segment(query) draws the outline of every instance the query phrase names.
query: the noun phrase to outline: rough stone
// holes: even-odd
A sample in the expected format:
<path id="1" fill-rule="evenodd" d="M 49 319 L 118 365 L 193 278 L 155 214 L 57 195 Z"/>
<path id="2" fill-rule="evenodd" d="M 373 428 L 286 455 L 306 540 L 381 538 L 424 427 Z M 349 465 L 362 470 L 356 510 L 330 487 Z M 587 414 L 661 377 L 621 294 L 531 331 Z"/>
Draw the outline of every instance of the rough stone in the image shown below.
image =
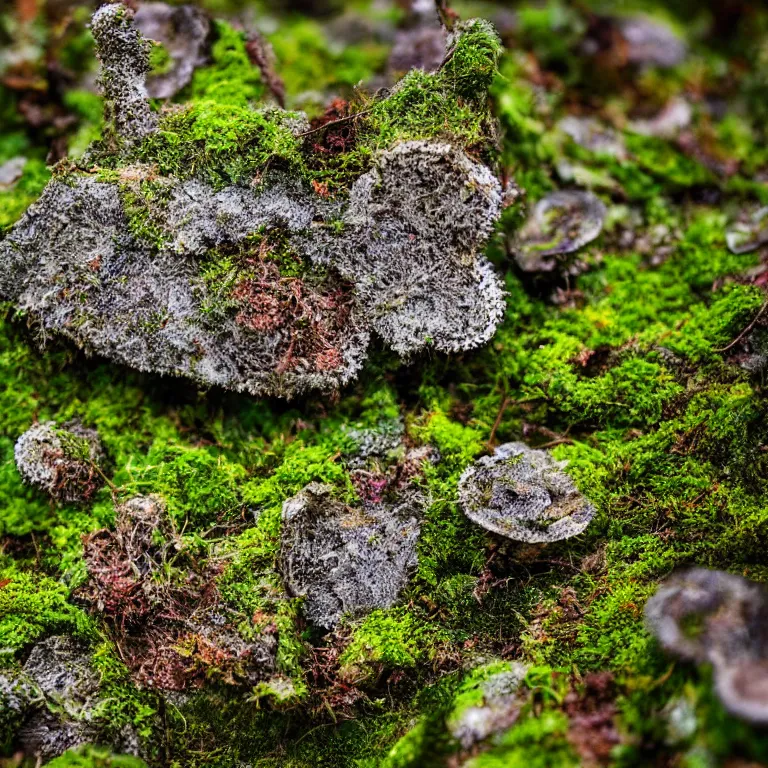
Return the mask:
<path id="1" fill-rule="evenodd" d="M 490 340 L 505 310 L 501 283 L 482 252 L 502 208 L 501 186 L 488 167 L 470 159 L 463 151 L 443 141 L 402 142 L 383 152 L 336 202 L 328 202 L 304 181 L 277 171 L 261 173 L 258 185 L 244 183 L 216 189 L 200 178 L 160 177 L 152 166 L 125 165 L 115 181 L 75 172 L 54 179 L 0 245 L 0 299 L 11 301 L 37 323 L 42 337 L 51 332 L 68 337 L 87 351 L 143 371 L 184 376 L 199 382 L 258 395 L 292 397 L 311 390 L 332 391 L 351 381 L 363 366 L 372 330 L 403 357 L 428 348 L 452 353 L 474 348 Z M 114 150 L 120 157 L 157 127 L 143 87 L 147 66 L 147 44 L 133 24 L 131 11 L 119 4 L 102 7 L 92 19 L 105 93 L 116 135 Z M 301 275 L 284 276 L 276 263 L 253 251 L 252 238 L 286 237 L 292 255 L 305 267 Z M 277 110 L 262 113 L 296 134 L 307 129 L 306 119 Z M 225 280 L 209 276 L 225 253 L 236 260 Z M 136 225 L 136 199 L 147 230 Z M 153 195 L 143 197 L 146 183 L 152 184 Z"/>
<path id="2" fill-rule="evenodd" d="M 424 500 L 417 492 L 404 493 L 398 500 L 353 508 L 333 499 L 331 487 L 312 483 L 283 505 L 282 521 L 281 570 L 289 594 L 305 597 L 305 613 L 311 622 L 328 630 L 336 626 L 345 614 L 358 615 L 377 608 L 387 608 L 394 604 L 417 563 L 416 549 Z"/>
<path id="3" fill-rule="evenodd" d="M 95 12 L 92 19 L 91 30 L 96 43 L 96 52 L 101 64 L 100 82 L 105 96 L 105 117 L 108 124 L 114 125 L 118 139 L 129 144 L 145 137 L 156 129 L 157 117 L 151 110 L 146 91 L 145 78 L 150 69 L 149 56 L 151 45 L 141 34 L 133 22 L 134 12 L 120 3 L 104 5 Z"/>
<path id="4" fill-rule="evenodd" d="M 563 471 L 567 463 L 555 461 L 547 451 L 531 449 L 521 443 L 508 443 L 497 448 L 493 455 L 482 457 L 462 474 L 459 484 L 459 502 L 465 514 L 474 522 L 490 531 L 517 541 L 529 543 L 547 543 L 569 538 L 583 532 L 594 516 L 595 509 L 587 499 L 581 495 L 570 477 Z"/>

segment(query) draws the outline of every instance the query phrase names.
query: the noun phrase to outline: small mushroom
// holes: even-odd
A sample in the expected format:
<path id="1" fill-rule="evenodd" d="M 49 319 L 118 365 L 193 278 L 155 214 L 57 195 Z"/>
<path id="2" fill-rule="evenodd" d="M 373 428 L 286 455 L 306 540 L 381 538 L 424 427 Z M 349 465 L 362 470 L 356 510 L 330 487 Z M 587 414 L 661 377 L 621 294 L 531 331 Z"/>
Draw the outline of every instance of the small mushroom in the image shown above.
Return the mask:
<path id="1" fill-rule="evenodd" d="M 720 571 L 696 568 L 672 576 L 648 602 L 645 612 L 647 626 L 665 650 L 681 658 L 699 663 L 709 662 L 713 667 L 715 692 L 726 709 L 736 716 L 757 724 L 768 724 L 768 623 L 765 618 L 768 607 L 768 594 L 763 587 L 740 577 Z"/>
<path id="2" fill-rule="evenodd" d="M 621 135 L 611 127 L 603 124 L 595 118 L 571 116 L 567 116 L 558 122 L 558 128 L 567 135 L 579 146 L 599 154 L 607 155 L 621 159 L 626 157 L 626 149 Z"/>
<path id="3" fill-rule="evenodd" d="M 53 498 L 62 502 L 84 502 L 90 499 L 103 482 L 98 468 L 105 458 L 97 432 L 86 428 L 77 422 L 68 422 L 60 428 L 51 421 L 34 425 L 19 438 L 14 449 L 16 465 L 24 481 L 45 491 Z"/>
<path id="4" fill-rule="evenodd" d="M 474 522 L 488 530 L 516 541 L 530 543 L 545 543 L 566 539 L 579 534 L 587 527 L 595 512 L 593 505 L 579 492 L 572 480 L 563 470 L 567 462 L 555 461 L 547 451 L 527 448 L 523 443 L 509 443 L 498 447 L 493 455 L 483 457 L 465 471 L 459 480 L 459 502 L 465 514 Z"/>
<path id="5" fill-rule="evenodd" d="M 579 190 L 564 190 L 549 194 L 535 205 L 533 212 L 518 234 L 514 249 L 516 261 L 524 272 L 551 272 L 557 265 L 556 256 L 573 252 L 596 239 L 601 233 L 606 215 L 606 207 L 593 193 Z"/>

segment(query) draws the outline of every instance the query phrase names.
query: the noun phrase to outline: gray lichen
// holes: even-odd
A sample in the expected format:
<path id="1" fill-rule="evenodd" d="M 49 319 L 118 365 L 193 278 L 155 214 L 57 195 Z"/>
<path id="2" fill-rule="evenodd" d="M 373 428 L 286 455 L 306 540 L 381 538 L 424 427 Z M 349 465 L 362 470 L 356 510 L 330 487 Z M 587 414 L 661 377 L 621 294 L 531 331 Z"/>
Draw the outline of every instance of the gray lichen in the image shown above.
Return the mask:
<path id="1" fill-rule="evenodd" d="M 24 481 L 41 489 L 57 500 L 63 502 L 86 502 L 103 483 L 98 466 L 103 463 L 105 457 L 97 432 L 76 422 L 69 422 L 60 428 L 53 422 L 45 422 L 33 426 L 18 438 L 14 452 L 16 465 Z"/>
<path id="2" fill-rule="evenodd" d="M 514 246 L 515 257 L 520 269 L 526 272 L 544 272 L 554 270 L 558 263 L 557 256 L 574 252 L 596 239 L 601 233 L 607 209 L 600 199 L 590 192 L 579 190 L 564 190 L 551 193 L 537 203 L 532 213 L 518 234 Z"/>
<path id="3" fill-rule="evenodd" d="M 696 568 L 672 576 L 647 603 L 645 612 L 647 625 L 664 649 L 683 659 L 700 663 L 708 662 L 713 666 L 715 691 L 726 709 L 736 716 L 755 723 L 768 724 L 768 623 L 765 618 L 768 607 L 768 595 L 763 587 L 740 577 L 719 571 Z"/>
<path id="4" fill-rule="evenodd" d="M 105 703 L 105 696 L 100 684 L 100 677 L 92 663 L 89 649 L 71 638 L 63 636 L 51 636 L 34 646 L 22 668 L 18 670 L 9 669 L 0 672 L 0 702 L 11 708 L 17 721 L 15 739 L 26 755 L 41 760 L 48 760 L 82 744 L 99 743 L 111 726 L 98 713 Z M 109 742 L 124 753 L 139 754 L 140 748 L 138 735 L 127 727 L 118 734 L 110 733 Z"/>
<path id="5" fill-rule="evenodd" d="M 328 629 L 335 627 L 345 614 L 358 615 L 376 608 L 387 608 L 394 604 L 417 563 L 416 549 L 424 498 L 414 490 L 393 501 L 352 508 L 334 499 L 330 487 L 312 483 L 284 504 L 282 516 L 281 570 L 288 593 L 306 598 L 304 607 L 307 618 L 316 625 Z"/>
<path id="6" fill-rule="evenodd" d="M 316 235 L 311 256 L 316 263 L 331 265 L 353 283 L 365 313 L 377 333 L 399 354 L 408 355 L 430 346 L 445 352 L 456 352 L 480 346 L 492 337 L 504 311 L 503 289 L 489 262 L 481 253 L 502 207 L 502 186 L 488 168 L 473 161 L 449 144 L 421 141 L 405 142 L 382 154 L 375 169 L 359 178 L 352 187 L 349 204 L 342 218 L 345 226 L 340 237 L 324 233 Z"/>
<path id="7" fill-rule="evenodd" d="M 482 457 L 462 474 L 459 484 L 459 502 L 465 514 L 474 522 L 488 530 L 519 542 L 534 543 L 552 542 L 572 537 L 582 532 L 593 518 L 595 510 L 591 503 L 579 492 L 572 480 L 563 470 L 567 463 L 555 461 L 548 452 L 529 448 L 521 443 L 509 443 L 498 447 L 492 456 Z"/>
<path id="8" fill-rule="evenodd" d="M 105 96 L 105 115 L 108 124 L 113 125 L 119 142 L 131 143 L 140 140 L 155 130 L 157 122 L 156 116 L 151 110 L 147 97 L 145 78 L 150 69 L 149 59 L 150 43 L 144 39 L 133 22 L 133 12 L 123 5 L 119 3 L 104 5 L 95 12 L 91 24 L 91 30 L 96 42 L 96 52 L 101 64 L 100 82 Z"/>
<path id="9" fill-rule="evenodd" d="M 86 350 L 143 371 L 185 376 L 198 382 L 253 394 L 291 397 L 311 390 L 332 391 L 352 380 L 363 366 L 372 330 L 403 357 L 427 348 L 454 353 L 482 345 L 492 337 L 505 309 L 501 284 L 482 252 L 502 208 L 502 188 L 489 168 L 469 158 L 464 151 L 444 141 L 404 141 L 373 157 L 372 167 L 332 202 L 315 192 L 301 173 L 268 169 L 238 183 L 216 186 L 191 172 L 189 176 L 159 175 L 154 165 L 136 162 L 131 149 L 156 130 L 156 121 L 146 98 L 147 44 L 133 25 L 131 12 L 119 4 L 100 8 L 93 21 L 104 87 L 118 141 L 93 150 L 108 164 L 118 157 L 118 168 L 107 175 L 72 172 L 55 179 L 0 245 L 0 298 L 11 301 L 38 324 L 43 338 L 48 332 L 64 335 Z M 259 113 L 289 142 L 309 127 L 304 115 L 273 109 Z M 284 242 L 295 262 L 304 265 L 301 274 L 282 275 L 279 263 L 253 245 L 273 237 Z"/>

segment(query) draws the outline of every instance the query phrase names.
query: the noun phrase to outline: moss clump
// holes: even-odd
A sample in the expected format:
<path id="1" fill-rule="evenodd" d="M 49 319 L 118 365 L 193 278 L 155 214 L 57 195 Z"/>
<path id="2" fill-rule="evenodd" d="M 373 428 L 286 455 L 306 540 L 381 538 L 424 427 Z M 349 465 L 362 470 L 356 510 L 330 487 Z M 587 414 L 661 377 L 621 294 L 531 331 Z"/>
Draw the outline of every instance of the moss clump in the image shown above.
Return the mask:
<path id="1" fill-rule="evenodd" d="M 7 660 L 7 654 L 28 647 L 37 640 L 49 634 L 68 632 L 79 637 L 95 637 L 96 626 L 86 613 L 68 602 L 69 589 L 63 584 L 47 576 L 37 576 L 18 568 L 12 563 L 5 563 L 0 571 L 0 648 L 4 649 L 5 659 L 0 658 L 0 663 Z"/>
<path id="2" fill-rule="evenodd" d="M 86 747 L 78 750 L 71 750 L 45 764 L 50 768 L 146 768 L 146 763 L 141 759 L 128 755 L 113 755 L 109 750 L 95 747 Z"/>

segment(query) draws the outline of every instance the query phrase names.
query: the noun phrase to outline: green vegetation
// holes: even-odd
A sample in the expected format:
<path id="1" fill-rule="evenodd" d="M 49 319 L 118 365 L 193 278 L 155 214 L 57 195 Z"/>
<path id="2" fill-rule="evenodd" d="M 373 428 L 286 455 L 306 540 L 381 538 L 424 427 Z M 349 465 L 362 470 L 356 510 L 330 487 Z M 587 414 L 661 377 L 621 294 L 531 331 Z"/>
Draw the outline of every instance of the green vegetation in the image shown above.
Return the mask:
<path id="1" fill-rule="evenodd" d="M 89 643 L 107 696 L 101 719 L 139 732 L 150 765 L 196 768 L 234 765 L 353 768 L 437 766 L 462 752 L 448 730 L 463 711 L 482 702 L 481 684 L 515 660 L 528 665 L 516 719 L 484 751 L 465 756 L 467 768 L 569 768 L 582 763 L 570 726 L 593 672 L 611 676 L 611 720 L 620 736 L 605 764 L 627 768 L 663 759 L 680 766 L 703 766 L 731 757 L 767 762 L 764 735 L 726 715 L 712 692 L 708 672 L 669 661 L 642 627 L 643 605 L 670 571 L 695 563 L 766 581 L 765 542 L 768 532 L 768 411 L 764 392 L 767 350 L 763 254 L 731 254 L 724 234 L 732 212 L 767 201 L 763 58 L 724 73 L 724 57 L 692 28 L 693 63 L 595 83 L 595 70 L 576 47 L 586 23 L 569 4 L 524 7 L 505 50 L 484 23 L 470 25 L 439 72 L 411 71 L 391 93 L 372 96 L 351 89 L 385 67 L 387 45 L 367 43 L 338 50 L 319 21 L 293 15 L 270 35 L 292 108 L 313 103 L 312 91 L 344 93 L 354 139 L 342 154 L 317 151 L 331 125 L 297 137 L 295 114 L 264 107 L 267 86 L 247 55 L 243 34 L 219 22 L 210 62 L 172 105 L 160 106 L 160 129 L 127 158 L 91 157 L 103 178 L 119 179 L 132 233 L 156 249 L 170 236 L 154 224 L 152 211 L 164 202 L 162 176 L 202 177 L 215 186 L 260 182 L 263 169 L 286 169 L 341 195 L 380 150 L 404 139 L 446 138 L 504 170 L 525 194 L 507 213 L 489 254 L 504 277 L 508 293 L 505 320 L 488 348 L 453 358 L 435 355 L 403 364 L 379 349 L 357 383 L 334 398 L 306 398 L 289 405 L 196 388 L 88 359 L 7 312 L 0 328 L 0 666 L 17 666 L 35 642 L 52 634 L 72 634 Z M 238 618 L 241 635 L 252 638 L 267 627 L 277 635 L 276 681 L 237 691 L 212 682 L 205 694 L 171 706 L 137 685 L 114 645 L 114 628 L 88 612 L 76 592 L 87 578 L 82 536 L 114 523 L 115 504 L 140 493 L 163 499 L 179 556 L 162 575 L 170 583 L 183 577 L 181 564 L 210 565 L 212 587 Z M 398 606 L 349 621 L 326 635 L 307 625 L 298 598 L 284 596 L 278 573 L 282 504 L 311 481 L 329 484 L 344 503 L 360 501 L 351 473 L 349 428 L 370 428 L 402 418 L 408 447 L 430 445 L 440 454 L 411 477 L 431 499 L 422 521 L 418 569 Z M 578 538 L 537 549 L 504 545 L 464 517 L 455 496 L 464 468 L 495 446 L 513 439 L 551 448 L 598 510 L 592 525 Z M 90 508 L 56 504 L 22 483 L 13 463 L 13 443 L 34 421 L 74 419 L 97 429 L 108 455 L 107 478 Z M 563 261 L 556 275 L 521 275 L 506 251 L 530 205 L 553 189 L 584 183 L 609 207 L 608 223 L 599 240 Z M 7 229 L 40 193 L 50 175 L 38 138 L 13 117 L 17 97 L 0 90 L 0 161 L 28 157 L 21 179 L 0 194 L 0 230 Z M 693 115 L 694 146 L 631 132 L 626 117 L 653 92 L 657 100 L 700 93 L 729 99 L 726 117 Z M 568 114 L 589 114 L 612 125 L 627 151 L 622 159 L 579 146 L 555 127 Z M 202 266 L 211 320 L 229 310 L 242 255 L 222 248 Z M 76 156 L 101 132 L 101 102 L 92 93 L 68 90 L 63 102 L 78 118 L 68 144 Z M 291 279 L 305 267 L 278 232 L 258 232 L 247 245 Z M 140 768 L 142 761 L 90 748 L 58 757 L 51 767 Z M 676 742 L 667 736 L 668 711 L 688 706 L 694 726 Z M 146 176 L 139 181 L 119 175 L 139 161 Z M 743 50 L 756 51 L 757 41 L 744 29 Z M 716 163 L 724 158 L 735 163 L 728 174 Z M 496 147 L 493 114 L 504 137 Z M 168 66 L 156 47 L 153 65 Z M 761 9 L 754 30 L 768 23 Z"/>

